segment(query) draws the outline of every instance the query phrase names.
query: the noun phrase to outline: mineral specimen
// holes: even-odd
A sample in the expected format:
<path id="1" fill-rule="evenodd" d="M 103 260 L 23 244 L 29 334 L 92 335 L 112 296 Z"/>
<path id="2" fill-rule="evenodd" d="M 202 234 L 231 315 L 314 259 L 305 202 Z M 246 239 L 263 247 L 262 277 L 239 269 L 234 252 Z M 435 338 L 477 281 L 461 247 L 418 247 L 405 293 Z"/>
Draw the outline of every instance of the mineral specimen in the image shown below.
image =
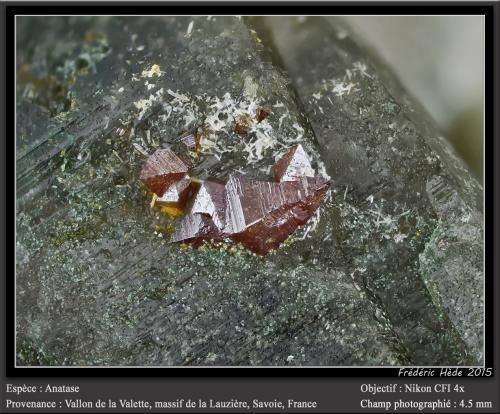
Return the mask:
<path id="1" fill-rule="evenodd" d="M 302 177 L 314 177 L 315 173 L 303 148 L 300 144 L 298 144 L 290 149 L 272 168 L 272 173 L 275 180 L 279 182 L 284 181 L 294 181 Z"/>
<path id="2" fill-rule="evenodd" d="M 242 176 L 231 175 L 225 184 L 219 180 L 209 179 L 203 182 L 197 194 L 190 212 L 182 221 L 171 240 L 199 244 L 205 240 L 219 241 L 226 238 L 240 243 L 255 253 L 264 255 L 278 247 L 284 240 L 313 215 L 323 200 L 330 185 L 329 181 L 318 177 L 311 178 L 308 174 L 314 174 L 303 148 L 299 145 L 290 149 L 283 159 L 276 164 L 280 179 L 289 172 L 284 181 L 279 183 L 250 180 Z"/>
<path id="3" fill-rule="evenodd" d="M 482 204 L 475 204 L 476 182 L 448 152 L 432 119 L 403 91 L 386 66 L 375 62 L 356 42 L 350 31 L 323 17 L 272 16 L 261 30 L 251 26 L 253 17 L 207 16 L 16 17 L 17 67 L 27 64 L 36 78 L 58 78 L 76 105 L 68 105 L 67 95 L 52 94 L 51 103 L 32 96 L 27 85 L 16 84 L 16 366 L 410 366 L 483 366 L 484 311 L 483 224 Z M 315 215 L 292 235 L 301 240 L 282 246 L 264 259 L 229 249 L 185 249 L 154 233 L 152 229 L 170 229 L 171 220 L 160 214 L 148 214 L 143 186 L 133 185 L 144 163 L 143 155 L 168 146 L 180 157 L 192 160 L 189 176 L 228 178 L 231 171 L 252 180 L 275 181 L 268 172 L 278 152 L 300 143 L 306 151 L 316 172 L 333 176 L 335 183 Z M 89 75 L 73 77 L 80 56 L 89 50 L 83 43 L 84 32 L 105 32 L 110 51 L 89 63 Z M 178 219 L 177 227 L 196 224 L 198 239 L 216 240 L 210 214 L 191 214 L 190 206 L 186 216 Z M 192 133 L 198 125 L 202 150 L 195 158 L 177 138 L 183 129 Z M 233 117 L 248 113 L 254 123 L 242 140 L 235 137 Z M 255 107 L 271 106 L 273 114 L 258 124 Z M 161 68 L 161 76 L 141 77 L 154 63 Z M 195 29 L 185 35 L 192 21 Z"/>
<path id="4" fill-rule="evenodd" d="M 226 185 L 226 226 L 224 230 L 235 241 L 240 242 L 250 250 L 260 255 L 264 255 L 271 250 L 275 249 L 291 234 L 296 230 L 298 226 L 304 224 L 314 213 L 322 202 L 331 183 L 323 179 L 305 177 L 298 181 L 278 183 L 254 181 L 248 180 L 243 177 L 232 176 Z"/>
<path id="5" fill-rule="evenodd" d="M 184 178 L 189 168 L 187 164 L 183 161 L 170 149 L 159 149 L 148 158 L 141 171 L 140 178 L 149 189 L 159 197 L 162 197 L 167 190 L 173 185 Z"/>

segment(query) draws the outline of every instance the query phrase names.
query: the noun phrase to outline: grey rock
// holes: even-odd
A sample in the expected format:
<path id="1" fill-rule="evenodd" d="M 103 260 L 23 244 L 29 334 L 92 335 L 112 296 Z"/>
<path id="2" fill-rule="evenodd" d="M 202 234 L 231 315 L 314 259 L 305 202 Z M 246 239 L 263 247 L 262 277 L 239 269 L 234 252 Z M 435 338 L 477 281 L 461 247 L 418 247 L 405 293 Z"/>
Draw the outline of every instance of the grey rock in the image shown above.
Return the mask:
<path id="1" fill-rule="evenodd" d="M 432 121 L 405 96 L 388 92 L 391 84 L 356 45 L 326 22 L 306 24 L 283 18 L 279 24 L 228 17 L 43 18 L 22 17 L 18 26 L 18 71 L 30 68 L 31 80 L 17 85 L 17 123 L 23 128 L 17 142 L 17 363 L 23 365 L 326 365 L 474 364 L 482 362 L 482 224 L 479 186 L 437 136 Z M 289 238 L 278 250 L 262 258 L 227 243 L 195 249 L 170 243 L 169 234 L 178 221 L 150 207 L 150 195 L 138 178 L 147 155 L 162 147 L 174 146 L 181 133 L 206 126 L 199 157 L 192 156 L 192 177 L 227 179 L 231 173 L 268 182 L 274 162 L 299 142 L 311 159 L 312 168 L 334 184 L 318 214 Z M 254 116 L 259 106 L 272 106 L 271 116 L 250 126 L 247 136 L 235 134 L 232 126 L 238 115 Z M 33 79 L 54 78 L 68 94 L 44 97 Z M 452 195 L 443 200 L 433 188 L 441 180 Z M 293 38 L 294 50 L 287 50 L 282 35 Z M 290 72 L 292 84 L 280 63 Z"/>
<path id="2" fill-rule="evenodd" d="M 333 19 L 308 18 L 304 21 L 297 19 L 281 19 L 278 25 L 269 17 L 266 23 L 307 111 L 308 118 L 317 137 L 328 172 L 336 180 L 338 187 L 346 189 L 343 199 L 338 205 L 348 219 L 342 226 L 346 231 L 342 248 L 347 256 L 352 258 L 353 271 L 358 272 L 360 282 L 371 296 L 381 301 L 400 340 L 410 351 L 414 362 L 422 361 L 424 351 L 437 364 L 453 352 L 460 362 L 481 363 L 483 356 L 483 296 L 484 288 L 482 188 L 453 152 L 430 117 L 406 94 L 397 81 L 377 59 L 371 59 L 369 52 L 358 46 L 347 29 Z M 456 353 L 460 340 L 466 344 L 467 349 Z M 441 340 L 434 335 L 441 329 Z"/>

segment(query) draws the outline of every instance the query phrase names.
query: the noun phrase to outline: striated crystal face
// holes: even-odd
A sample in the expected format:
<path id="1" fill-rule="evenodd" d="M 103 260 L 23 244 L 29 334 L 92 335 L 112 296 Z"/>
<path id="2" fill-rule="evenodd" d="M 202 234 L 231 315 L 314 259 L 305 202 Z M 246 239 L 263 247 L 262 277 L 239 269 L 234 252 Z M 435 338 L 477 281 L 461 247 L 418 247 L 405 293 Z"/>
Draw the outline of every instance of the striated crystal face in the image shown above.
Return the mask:
<path id="1" fill-rule="evenodd" d="M 222 241 L 224 237 L 212 220 L 208 214 L 200 214 L 189 214 L 183 217 L 172 237 L 172 242 L 177 242 L 190 243 L 194 245 L 199 245 L 204 241 Z"/>
<path id="2" fill-rule="evenodd" d="M 226 205 L 226 224 L 225 231 L 228 233 L 238 233 L 244 231 L 250 226 L 262 220 L 268 215 L 284 206 L 290 206 L 302 201 L 306 201 L 319 186 L 311 182 L 312 186 L 305 177 L 298 181 L 281 183 L 254 181 L 248 180 L 241 176 L 231 176 L 226 185 L 226 191 L 225 195 Z"/>
<path id="3" fill-rule="evenodd" d="M 305 177 L 297 181 L 278 183 L 253 181 L 247 180 L 242 177 L 231 177 L 226 186 L 226 226 L 224 230 L 232 240 L 240 242 L 250 250 L 260 255 L 264 255 L 270 251 L 275 249 L 291 234 L 311 217 L 322 202 L 331 183 L 323 179 Z"/>
<path id="4" fill-rule="evenodd" d="M 285 239 L 310 218 L 321 204 L 330 185 L 329 181 L 319 177 L 307 176 L 314 172 L 302 147 L 299 145 L 292 148 L 275 166 L 278 173 L 274 176 L 279 178 L 282 182 L 269 182 L 249 180 L 242 176 L 231 175 L 226 183 L 215 179 L 209 179 L 202 182 L 194 200 L 190 212 L 180 222 L 171 241 L 190 243 L 197 245 L 204 241 L 219 241 L 228 239 L 242 244 L 247 248 L 257 254 L 264 255 L 278 247 Z"/>
<path id="5" fill-rule="evenodd" d="M 312 216 L 323 200 L 330 185 L 330 181 L 317 177 L 303 148 L 300 144 L 290 148 L 287 152 L 271 169 L 275 182 L 250 180 L 240 175 L 230 175 L 227 182 L 212 178 L 202 181 L 192 201 L 189 213 L 181 219 L 172 238 L 172 242 L 183 242 L 198 245 L 205 241 L 213 241 L 232 240 L 240 243 L 256 254 L 263 255 L 276 248 L 292 233 Z M 170 149 L 159 149 L 148 158 L 141 171 L 140 178 L 156 196 L 152 204 L 157 203 L 163 211 L 173 216 L 181 216 L 197 186 L 188 174 L 189 166 Z M 187 146 L 194 140 L 194 136 L 185 134 L 183 143 Z"/>
<path id="6" fill-rule="evenodd" d="M 301 177 L 314 177 L 315 173 L 311 165 L 307 155 L 302 146 L 299 144 L 290 149 L 272 168 L 272 173 L 275 180 L 279 182 L 284 181 L 294 181 Z"/>
<path id="7" fill-rule="evenodd" d="M 208 179 L 201 183 L 200 188 L 194 200 L 191 210 L 191 214 L 204 214 L 209 216 L 218 229 L 223 229 L 225 221 L 225 185 L 223 181 L 215 179 Z"/>
<path id="8" fill-rule="evenodd" d="M 167 190 L 173 185 L 184 178 L 190 167 L 182 160 L 170 149 L 159 149 L 148 158 L 141 171 L 140 178 L 148 188 L 151 191 L 161 198 Z"/>

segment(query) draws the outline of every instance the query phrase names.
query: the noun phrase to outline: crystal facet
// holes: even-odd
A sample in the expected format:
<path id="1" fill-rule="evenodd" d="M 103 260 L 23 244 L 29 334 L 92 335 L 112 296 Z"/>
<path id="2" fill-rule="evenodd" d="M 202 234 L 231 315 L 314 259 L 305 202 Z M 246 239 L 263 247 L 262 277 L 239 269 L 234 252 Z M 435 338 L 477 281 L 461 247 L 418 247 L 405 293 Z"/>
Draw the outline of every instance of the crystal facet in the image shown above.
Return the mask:
<path id="1" fill-rule="evenodd" d="M 278 183 L 253 181 L 247 180 L 242 177 L 231 177 L 226 186 L 226 200 L 227 204 L 226 215 L 226 226 L 224 230 L 235 241 L 240 242 L 250 250 L 260 255 L 264 255 L 271 250 L 275 249 L 291 234 L 311 217 L 322 202 L 331 183 L 320 178 L 311 178 L 305 177 L 297 181 Z"/>
<path id="2" fill-rule="evenodd" d="M 188 165 L 183 161 L 170 149 L 159 149 L 148 158 L 141 171 L 140 178 L 148 188 L 151 191 L 161 198 L 167 190 L 174 184 L 183 179 L 189 169 Z"/>
<path id="3" fill-rule="evenodd" d="M 220 231 L 207 214 L 188 214 L 182 218 L 172 238 L 172 242 L 178 242 L 189 243 L 194 245 L 198 245 L 205 241 L 222 241 L 223 237 Z"/>
<path id="4" fill-rule="evenodd" d="M 225 218 L 225 202 L 224 198 L 225 192 L 225 186 L 223 181 L 212 179 L 208 179 L 201 183 L 200 188 L 194 200 L 191 210 L 191 214 L 204 214 L 210 216 L 214 224 L 220 229 L 224 228 Z"/>
<path id="5" fill-rule="evenodd" d="M 160 205 L 175 205 L 181 207 L 184 205 L 187 200 L 192 181 L 188 174 L 185 174 L 181 179 L 169 187 L 167 191 L 160 197 L 156 198 L 156 203 Z"/>
<path id="6" fill-rule="evenodd" d="M 315 173 L 311 165 L 307 155 L 302 146 L 299 144 L 290 149 L 280 160 L 278 160 L 272 168 L 272 173 L 275 180 L 279 182 L 286 181 L 294 181 L 302 177 L 314 177 Z"/>

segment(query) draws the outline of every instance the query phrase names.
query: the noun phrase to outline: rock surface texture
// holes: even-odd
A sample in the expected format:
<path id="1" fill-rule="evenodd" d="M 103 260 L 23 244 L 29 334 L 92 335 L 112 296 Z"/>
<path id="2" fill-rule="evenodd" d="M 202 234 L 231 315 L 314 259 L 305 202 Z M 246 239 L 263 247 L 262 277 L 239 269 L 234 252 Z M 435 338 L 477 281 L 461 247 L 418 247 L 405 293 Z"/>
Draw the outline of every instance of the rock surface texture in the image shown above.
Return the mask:
<path id="1" fill-rule="evenodd" d="M 405 93 L 387 70 L 355 43 L 349 32 L 336 22 L 322 18 L 152 17 L 19 17 L 17 28 L 17 285 L 17 364 L 22 365 L 155 365 L 268 366 L 291 365 L 328 366 L 365 365 L 472 365 L 483 363 L 483 234 L 482 189 L 451 151 L 431 120 Z M 273 214 L 273 207 L 233 216 L 220 197 L 219 186 L 247 186 L 257 182 L 276 188 L 322 191 L 324 198 L 311 218 L 303 224 L 274 251 L 262 257 L 235 243 L 201 244 L 197 247 L 170 242 L 178 230 L 200 236 L 231 225 L 233 232 L 250 230 L 254 214 Z M 148 155 L 170 147 L 179 155 L 178 170 L 162 173 L 164 180 L 151 179 L 161 168 L 161 162 L 141 177 L 157 188 L 164 200 L 155 204 L 139 177 Z M 181 199 L 193 177 L 201 180 L 190 208 L 199 213 L 172 218 L 161 209 Z M 295 221 L 301 212 L 287 205 Z M 176 173 L 177 186 L 165 179 Z M 296 181 L 297 165 L 302 178 Z"/>

